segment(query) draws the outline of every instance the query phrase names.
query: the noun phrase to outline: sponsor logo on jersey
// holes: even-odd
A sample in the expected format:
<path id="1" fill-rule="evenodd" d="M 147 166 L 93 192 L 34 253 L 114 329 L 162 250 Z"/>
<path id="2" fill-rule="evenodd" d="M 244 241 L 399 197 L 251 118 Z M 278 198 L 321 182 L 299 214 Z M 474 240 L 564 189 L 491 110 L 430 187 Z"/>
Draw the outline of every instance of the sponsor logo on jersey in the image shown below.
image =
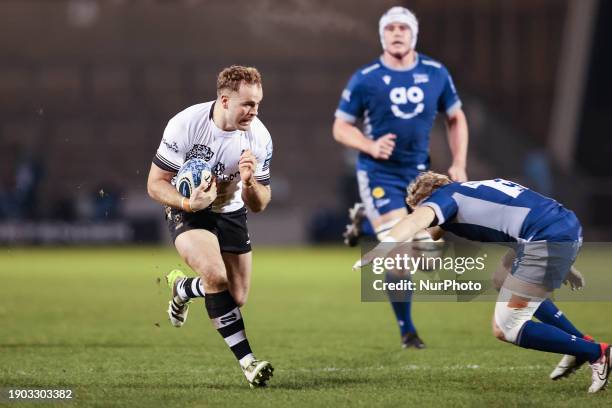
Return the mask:
<path id="1" fill-rule="evenodd" d="M 222 173 L 226 170 L 225 163 L 219 162 L 212 168 L 212 174 L 217 178 L 217 182 L 224 183 L 232 182 L 234 180 L 240 177 L 240 172 L 238 171 L 232 174 L 227 175 Z"/>
<path id="2" fill-rule="evenodd" d="M 162 140 L 162 142 L 168 149 L 177 153 L 180 151 L 176 142 L 169 143 L 164 137 Z"/>
<path id="3" fill-rule="evenodd" d="M 383 198 L 385 194 L 385 190 L 382 187 L 378 186 L 373 189 L 372 190 L 372 195 L 375 199 L 379 199 Z"/>
<path id="4" fill-rule="evenodd" d="M 240 177 L 240 172 L 238 171 L 236 172 L 228 175 L 222 174 L 218 175 L 217 178 L 218 182 L 231 182 L 236 179 Z"/>
<path id="5" fill-rule="evenodd" d="M 212 173 L 219 178 L 223 176 L 223 172 L 225 171 L 225 166 L 223 163 L 219 162 L 212 168 Z"/>
<path id="6" fill-rule="evenodd" d="M 429 76 L 426 74 L 413 74 L 414 84 L 428 83 L 429 81 Z"/>
<path id="7" fill-rule="evenodd" d="M 387 85 L 389 85 L 391 80 L 391 77 L 388 75 L 384 75 L 382 78 L 383 82 Z"/>
<path id="8" fill-rule="evenodd" d="M 391 90 L 389 94 L 389 97 L 392 103 L 391 110 L 396 117 L 403 119 L 411 119 L 424 111 L 425 106 L 423 102 L 424 100 L 424 92 L 419 86 L 412 86 L 408 88 L 402 87 L 396 87 Z M 399 105 L 408 105 L 410 104 L 414 105 L 412 112 L 405 112 Z"/>
<path id="9" fill-rule="evenodd" d="M 196 144 L 187 152 L 185 160 L 188 160 L 194 158 L 198 158 L 202 159 L 206 161 L 210 161 L 213 157 L 215 153 L 207 145 Z"/>
<path id="10" fill-rule="evenodd" d="M 390 203 L 391 200 L 389 199 L 382 199 L 378 200 L 375 200 L 375 204 L 376 208 L 380 208 Z"/>

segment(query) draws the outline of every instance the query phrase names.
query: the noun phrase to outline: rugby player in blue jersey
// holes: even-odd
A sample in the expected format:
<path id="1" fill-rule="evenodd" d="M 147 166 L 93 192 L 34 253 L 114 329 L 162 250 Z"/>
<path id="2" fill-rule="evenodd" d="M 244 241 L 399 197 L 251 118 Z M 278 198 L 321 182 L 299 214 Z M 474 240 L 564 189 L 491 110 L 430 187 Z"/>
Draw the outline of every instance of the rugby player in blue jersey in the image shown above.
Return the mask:
<path id="1" fill-rule="evenodd" d="M 501 243 L 511 248 L 501 265 L 507 272 L 504 280 L 498 280 L 500 286 L 492 323 L 494 335 L 501 340 L 525 348 L 563 354 L 563 358 L 550 376 L 555 379 L 569 375 L 588 361 L 592 370 L 592 383 L 588 391 L 592 393 L 602 390 L 607 384 L 610 371 L 611 348 L 608 344 L 595 342 L 576 328 L 550 299 L 553 291 L 568 279 L 573 286 L 582 287 L 582 277 L 573 265 L 582 242 L 582 228 L 575 214 L 554 200 L 534 192 L 516 183 L 501 179 L 467 182 L 463 183 L 453 182 L 446 176 L 426 171 L 409 186 L 407 202 L 414 210 L 393 227 L 383 242 L 362 257 L 355 266 L 359 267 L 387 254 L 394 245 L 386 243 L 404 242 L 424 228 L 432 228 L 432 235 L 438 238 L 445 230 L 472 241 Z M 535 316 L 540 322 L 531 321 Z"/>
<path id="2" fill-rule="evenodd" d="M 358 150 L 357 176 L 362 204 L 357 204 L 351 211 L 352 224 L 348 226 L 345 239 L 350 246 L 356 245 L 364 213 L 379 241 L 400 220 L 408 213 L 405 202 L 406 194 L 405 187 L 422 171 L 430 169 L 429 134 L 438 111 L 444 114 L 452 160 L 448 173 L 453 180 L 466 181 L 466 160 L 468 140 L 467 123 L 455 88 L 449 72 L 441 63 L 415 51 L 419 26 L 415 15 L 404 7 L 393 7 L 382 16 L 379 23 L 379 33 L 383 51 L 382 56 L 361 68 L 353 75 L 343 92 L 335 117 L 333 132 L 335 140 L 344 145 Z M 411 318 L 410 292 L 405 292 L 403 299 L 390 299 L 400 330 L 403 347 L 424 348 L 424 344 L 418 335 Z M 422 232 L 415 240 L 430 240 L 426 232 Z M 387 280 L 395 280 L 399 278 L 396 273 L 388 273 Z M 362 130 L 357 127 L 357 121 L 362 121 Z"/>

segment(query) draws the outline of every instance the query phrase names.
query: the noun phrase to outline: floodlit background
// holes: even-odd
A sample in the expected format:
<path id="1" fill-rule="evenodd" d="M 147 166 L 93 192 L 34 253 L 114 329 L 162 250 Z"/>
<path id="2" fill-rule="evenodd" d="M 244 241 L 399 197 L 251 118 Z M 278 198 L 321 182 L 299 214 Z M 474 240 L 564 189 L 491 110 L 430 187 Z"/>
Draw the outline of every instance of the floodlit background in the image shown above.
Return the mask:
<path id="1" fill-rule="evenodd" d="M 401 351 L 397 327 L 388 303 L 361 303 L 359 274 L 350 270 L 360 251 L 339 245 L 349 206 L 357 199 L 354 156 L 334 141 L 330 130 L 340 94 L 353 71 L 381 55 L 377 26 L 380 15 L 391 6 L 403 5 L 413 10 L 421 22 L 417 50 L 446 64 L 463 101 L 470 131 L 468 174 L 471 179 L 508 178 L 555 198 L 576 212 L 583 223 L 586 242 L 612 239 L 612 147 L 608 122 L 612 112 L 611 1 L 603 0 L 174 0 L 2 0 L 0 8 L 0 405 L 9 388 L 75 389 L 76 406 L 365 406 L 569 406 L 610 407 L 610 391 L 586 399 L 591 373 L 585 368 L 570 379 L 554 383 L 547 379 L 559 356 L 512 348 L 490 336 L 491 303 L 414 302 L 414 320 L 428 349 Z M 277 370 L 268 390 L 251 391 L 222 340 L 210 326 L 201 302 L 194 302 L 187 325 L 178 331 L 167 323 L 168 292 L 162 278 L 171 268 L 185 267 L 171 246 L 161 207 L 146 195 L 146 177 L 167 121 L 185 107 L 215 98 L 216 73 L 230 64 L 255 65 L 263 74 L 264 101 L 259 114 L 273 136 L 272 185 L 273 201 L 265 212 L 248 217 L 254 248 L 253 286 L 244 314 L 251 344 L 259 357 L 271 360 Z M 577 294 L 561 307 L 581 329 L 598 339 L 612 341 L 611 304 Z M 612 253 L 605 244 L 583 252 L 576 263 L 592 285 L 606 281 Z M 442 122 L 437 122 L 431 138 L 432 169 L 444 172 L 451 162 Z"/>
<path id="2" fill-rule="evenodd" d="M 145 187 L 147 173 L 167 120 L 185 107 L 215 98 L 215 75 L 231 63 L 257 66 L 263 74 L 265 100 L 259 115 L 273 135 L 275 149 L 272 165 L 273 202 L 266 213 L 249 218 L 255 244 L 296 244 L 339 241 L 348 206 L 355 201 L 354 155 L 332 140 L 331 125 L 340 94 L 352 72 L 381 54 L 377 30 L 378 18 L 389 7 L 400 3 L 413 9 L 421 23 L 417 50 L 443 62 L 453 75 L 467 114 L 470 132 L 468 173 L 471 179 L 501 177 L 517 180 L 538 191 L 552 195 L 577 212 L 585 227 L 586 240 L 605 240 L 612 235 L 612 218 L 608 210 L 612 170 L 609 159 L 612 149 L 605 122 L 612 108 L 609 96 L 611 59 L 604 47 L 611 28 L 603 23 L 612 15 L 612 6 L 605 1 L 522 0 L 508 1 L 308 1 L 125 0 L 5 1 L 0 4 L 0 75 L 0 240 L 3 244 L 78 242 L 160 242 L 168 240 L 160 207 L 148 198 Z M 450 157 L 440 121 L 431 138 L 434 170 L 446 171 Z"/>

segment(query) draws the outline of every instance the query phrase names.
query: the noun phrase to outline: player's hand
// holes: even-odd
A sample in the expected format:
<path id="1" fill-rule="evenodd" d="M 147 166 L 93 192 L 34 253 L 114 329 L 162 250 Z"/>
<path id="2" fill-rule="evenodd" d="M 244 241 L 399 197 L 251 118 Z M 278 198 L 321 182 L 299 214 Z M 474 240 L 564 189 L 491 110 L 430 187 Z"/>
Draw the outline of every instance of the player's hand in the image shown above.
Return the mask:
<path id="1" fill-rule="evenodd" d="M 453 164 L 448 170 L 448 174 L 451 179 L 456 182 L 466 182 L 468 181 L 465 166 L 462 166 Z"/>
<path id="2" fill-rule="evenodd" d="M 239 161 L 239 169 L 240 175 L 242 182 L 247 183 L 251 183 L 256 169 L 257 164 L 257 160 L 255 156 L 251 151 L 247 149 L 241 155 Z"/>
<path id="3" fill-rule="evenodd" d="M 380 159 L 385 160 L 389 159 L 392 154 L 395 147 L 395 143 L 396 135 L 391 133 L 387 133 L 373 142 L 373 144 L 371 145 L 368 153 L 375 159 Z"/>
<path id="4" fill-rule="evenodd" d="M 575 267 L 571 267 L 570 271 L 566 279 L 563 283 L 570 286 L 571 291 L 580 290 L 585 286 L 585 280 L 582 274 Z"/>
<path id="5" fill-rule="evenodd" d="M 189 199 L 189 205 L 192 211 L 194 212 L 202 210 L 208 207 L 213 203 L 217 196 L 217 187 L 216 178 L 213 178 L 209 186 L 208 187 L 203 184 L 194 189 Z"/>
<path id="6" fill-rule="evenodd" d="M 375 247 L 370 251 L 363 255 L 361 259 L 355 262 L 352 268 L 353 270 L 357 270 L 373 262 L 375 258 L 383 258 L 387 256 L 397 245 L 389 242 L 381 242 Z"/>

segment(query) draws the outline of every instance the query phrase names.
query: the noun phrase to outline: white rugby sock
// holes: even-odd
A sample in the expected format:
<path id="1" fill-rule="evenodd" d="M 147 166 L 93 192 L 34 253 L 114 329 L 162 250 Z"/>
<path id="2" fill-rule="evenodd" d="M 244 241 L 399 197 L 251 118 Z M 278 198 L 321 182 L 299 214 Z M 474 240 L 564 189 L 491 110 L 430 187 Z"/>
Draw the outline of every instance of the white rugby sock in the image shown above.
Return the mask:
<path id="1" fill-rule="evenodd" d="M 205 296 L 205 292 L 200 277 L 194 278 L 184 278 L 178 281 L 176 287 L 176 292 L 181 301 L 185 302 L 192 298 L 203 297 Z"/>

